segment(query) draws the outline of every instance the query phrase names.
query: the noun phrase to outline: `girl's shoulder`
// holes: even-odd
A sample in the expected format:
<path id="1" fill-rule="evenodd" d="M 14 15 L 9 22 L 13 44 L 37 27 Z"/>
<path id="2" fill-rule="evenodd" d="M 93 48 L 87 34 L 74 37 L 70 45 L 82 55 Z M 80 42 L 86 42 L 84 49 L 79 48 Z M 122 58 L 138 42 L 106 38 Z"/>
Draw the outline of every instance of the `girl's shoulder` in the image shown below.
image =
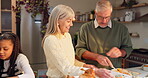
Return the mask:
<path id="1" fill-rule="evenodd" d="M 27 58 L 24 54 L 20 53 L 17 58 L 18 61 L 27 59 Z"/>
<path id="2" fill-rule="evenodd" d="M 17 56 L 20 57 L 27 57 L 23 54 L 21 53 Z"/>
<path id="3" fill-rule="evenodd" d="M 26 65 L 24 64 L 29 64 L 29 61 L 27 57 L 23 54 L 19 54 L 16 60 L 16 61 L 17 66 Z"/>

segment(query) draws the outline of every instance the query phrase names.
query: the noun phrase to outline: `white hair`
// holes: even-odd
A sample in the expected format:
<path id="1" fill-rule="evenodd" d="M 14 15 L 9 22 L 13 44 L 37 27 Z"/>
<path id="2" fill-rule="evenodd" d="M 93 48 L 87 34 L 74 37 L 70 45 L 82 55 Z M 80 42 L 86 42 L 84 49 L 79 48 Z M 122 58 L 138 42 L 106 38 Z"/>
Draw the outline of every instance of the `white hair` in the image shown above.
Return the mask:
<path id="1" fill-rule="evenodd" d="M 52 10 L 50 15 L 48 21 L 46 32 L 44 37 L 42 41 L 42 43 L 43 43 L 46 37 L 51 34 L 55 35 L 61 32 L 58 24 L 59 19 L 65 19 L 70 18 L 75 16 L 74 12 L 71 7 L 65 5 L 59 4 L 61 5 L 58 5 Z"/>
<path id="2" fill-rule="evenodd" d="M 102 1 L 98 1 L 96 4 L 96 8 L 95 11 L 98 12 L 102 11 L 111 10 L 112 13 L 112 7 L 111 3 L 107 0 L 100 0 Z"/>

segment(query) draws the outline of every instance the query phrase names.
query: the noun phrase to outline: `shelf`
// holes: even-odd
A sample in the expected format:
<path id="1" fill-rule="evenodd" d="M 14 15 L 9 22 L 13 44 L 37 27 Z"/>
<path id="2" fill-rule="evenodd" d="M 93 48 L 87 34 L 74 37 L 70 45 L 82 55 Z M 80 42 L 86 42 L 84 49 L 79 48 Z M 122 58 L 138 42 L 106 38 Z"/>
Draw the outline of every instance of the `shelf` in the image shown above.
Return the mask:
<path id="1" fill-rule="evenodd" d="M 130 8 L 134 8 L 141 7 L 148 6 L 148 3 L 142 3 L 140 4 L 134 5 Z M 127 9 L 130 7 L 115 7 L 114 10 L 118 10 Z"/>
<path id="2" fill-rule="evenodd" d="M 141 36 L 136 32 L 132 33 L 130 33 L 130 37 L 137 38 L 139 38 Z"/>
<path id="3" fill-rule="evenodd" d="M 11 12 L 11 10 L 5 9 L 0 10 L 3 12 Z"/>
<path id="4" fill-rule="evenodd" d="M 12 31 L 12 29 L 2 29 L 2 31 Z"/>

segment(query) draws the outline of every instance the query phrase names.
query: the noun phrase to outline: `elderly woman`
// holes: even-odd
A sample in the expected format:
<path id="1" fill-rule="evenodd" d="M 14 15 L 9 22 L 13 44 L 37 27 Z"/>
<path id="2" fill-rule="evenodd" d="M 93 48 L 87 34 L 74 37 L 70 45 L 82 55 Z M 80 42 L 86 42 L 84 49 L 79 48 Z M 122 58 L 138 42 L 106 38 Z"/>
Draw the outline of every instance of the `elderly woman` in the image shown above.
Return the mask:
<path id="1" fill-rule="evenodd" d="M 91 68 L 95 68 L 94 66 L 86 64 L 75 59 L 75 54 L 74 49 L 72 44 L 72 40 L 70 34 L 68 33 L 71 26 L 73 26 L 72 20 L 73 21 L 75 16 L 74 12 L 69 6 L 61 5 L 57 5 L 52 11 L 50 16 L 47 28 L 46 33 L 43 39 L 43 47 L 46 58 L 48 70 L 47 73 L 48 78 L 64 78 L 72 76 L 78 76 L 82 74 L 87 73 L 81 68 L 85 69 L 85 67 Z M 108 70 L 104 69 L 97 69 L 96 68 L 97 72 L 102 72 L 103 74 L 100 73 L 100 75 L 102 75 L 107 78 L 111 77 L 110 72 Z M 91 73 L 91 71 L 86 71 L 89 72 Z M 89 70 L 88 68 L 87 70 Z"/>

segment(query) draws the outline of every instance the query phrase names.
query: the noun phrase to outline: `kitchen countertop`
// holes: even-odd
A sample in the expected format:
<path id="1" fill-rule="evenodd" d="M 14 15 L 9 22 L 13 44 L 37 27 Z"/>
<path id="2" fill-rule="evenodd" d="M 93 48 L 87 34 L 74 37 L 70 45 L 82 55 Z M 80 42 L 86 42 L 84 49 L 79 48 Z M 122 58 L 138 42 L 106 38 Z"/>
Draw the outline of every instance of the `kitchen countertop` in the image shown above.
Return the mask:
<path id="1" fill-rule="evenodd" d="M 140 77 L 147 78 L 148 78 L 148 71 L 146 71 L 142 70 L 142 67 L 134 67 L 132 68 L 127 68 L 127 70 L 136 72 L 141 73 L 137 76 L 139 77 L 142 78 Z"/>
<path id="2" fill-rule="evenodd" d="M 131 68 L 126 68 L 127 70 L 140 73 L 140 74 L 136 76 L 138 77 L 131 77 L 134 78 L 148 78 L 148 71 L 146 71 L 142 70 L 142 67 L 135 67 Z M 75 78 L 79 78 L 79 76 L 75 76 Z M 125 77 L 128 78 L 132 78 L 130 77 Z M 97 76 L 96 78 L 98 78 Z"/>

